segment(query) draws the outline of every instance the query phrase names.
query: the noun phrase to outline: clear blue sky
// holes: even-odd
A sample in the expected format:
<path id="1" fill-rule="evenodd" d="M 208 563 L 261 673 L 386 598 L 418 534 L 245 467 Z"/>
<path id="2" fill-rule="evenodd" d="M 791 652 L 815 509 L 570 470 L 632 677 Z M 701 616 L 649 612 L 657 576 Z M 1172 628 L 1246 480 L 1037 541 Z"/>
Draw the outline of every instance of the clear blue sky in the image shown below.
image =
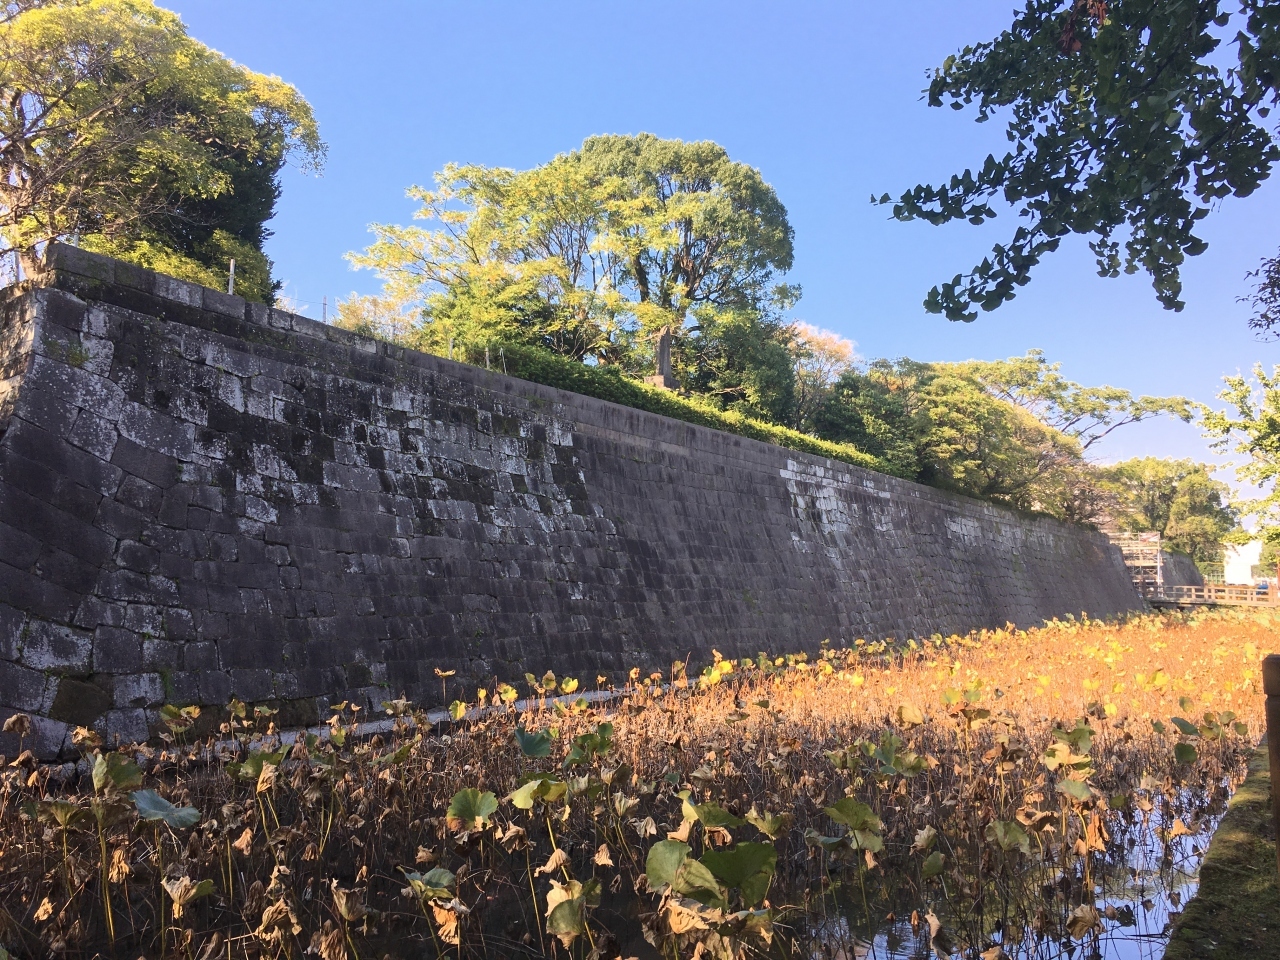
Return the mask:
<path id="1" fill-rule="evenodd" d="M 970 267 L 1017 225 L 1010 214 L 982 227 L 895 223 L 868 197 L 947 177 L 1005 147 L 1002 125 L 972 123 L 971 114 L 928 108 L 920 98 L 928 70 L 965 44 L 991 38 L 1011 19 L 1012 0 L 908 0 L 896 3 L 622 2 L 334 2 L 319 0 L 159 0 L 182 15 L 193 36 L 258 71 L 278 74 L 296 85 L 313 105 L 331 153 L 320 179 L 287 170 L 269 251 L 287 290 L 318 317 L 321 298 L 377 291 L 374 277 L 349 270 L 342 254 L 367 244 L 369 221 L 408 222 L 413 209 L 403 192 L 450 161 L 528 168 L 575 147 L 589 134 L 649 132 L 671 138 L 716 140 L 736 159 L 758 167 L 786 204 L 796 235 L 795 267 L 789 278 L 805 290 L 795 316 L 855 340 L 862 355 L 941 360 L 1006 357 L 1041 347 L 1072 379 L 1153 394 L 1177 393 L 1212 402 L 1223 374 L 1280 361 L 1280 345 L 1257 342 L 1245 327 L 1244 274 L 1280 246 L 1280 184 L 1270 182 L 1251 198 L 1226 201 L 1205 227 L 1210 249 L 1184 269 L 1186 309 L 1178 315 L 1160 309 L 1144 276 L 1098 279 L 1084 240 L 1073 237 L 1040 270 L 1014 301 L 968 325 L 926 314 L 920 305 L 929 286 Z M 1126 428 L 1104 444 L 1106 461 L 1140 455 L 1207 456 L 1197 428 L 1165 423 Z"/>

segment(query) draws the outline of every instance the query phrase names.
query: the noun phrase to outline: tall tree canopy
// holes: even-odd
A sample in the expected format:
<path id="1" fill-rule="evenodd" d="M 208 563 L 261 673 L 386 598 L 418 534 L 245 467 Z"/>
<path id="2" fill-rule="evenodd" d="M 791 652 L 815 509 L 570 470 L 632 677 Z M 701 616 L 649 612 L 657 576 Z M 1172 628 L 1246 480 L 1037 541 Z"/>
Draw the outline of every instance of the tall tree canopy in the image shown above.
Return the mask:
<path id="1" fill-rule="evenodd" d="M 446 341 L 508 340 L 537 344 L 569 357 L 638 368 L 649 364 L 656 332 L 666 326 L 680 336 L 732 325 L 728 312 L 763 319 L 776 304 L 793 302 L 799 292 L 778 282 L 792 263 L 792 232 L 782 203 L 756 169 L 730 159 L 722 147 L 708 141 L 691 143 L 642 135 L 591 137 L 581 148 L 528 171 L 452 164 L 436 175 L 436 190 L 412 187 L 408 195 L 423 205 L 415 215 L 430 227 L 373 224 L 376 241 L 363 253 L 349 255 L 355 265 L 375 270 L 387 285 L 381 302 L 397 312 L 419 310 L 423 322 L 415 337 L 420 345 L 438 351 Z M 343 307 L 352 316 L 367 315 L 370 305 L 355 300 Z"/>
<path id="2" fill-rule="evenodd" d="M 278 193 L 277 175 L 288 156 L 298 157 L 304 166 L 319 167 L 325 151 L 310 107 L 292 85 L 240 66 L 188 36 L 180 18 L 147 0 L 27 0 L 5 5 L 0 31 L 0 224 L 5 250 L 16 250 L 31 269 L 40 243 L 73 236 L 85 245 L 203 283 L 225 284 L 228 258 L 236 257 L 239 291 L 257 299 L 270 299 L 275 289 L 262 245 Z"/>
<path id="3" fill-rule="evenodd" d="M 1136 532 L 1157 531 L 1170 546 L 1190 555 L 1199 562 L 1221 562 L 1223 541 L 1237 528 L 1238 516 L 1231 504 L 1230 488 L 1225 484 L 1212 478 L 1209 467 L 1191 460 L 1179 460 L 1148 457 L 1125 461 L 1100 469 L 1102 487 L 1114 497 L 1113 515 L 1120 528 Z"/>
<path id="4" fill-rule="evenodd" d="M 1112 500 L 1100 485 L 1098 469 L 1083 458 L 1086 450 L 1118 427 L 1164 413 L 1190 419 L 1190 403 L 1182 398 L 1136 397 L 1115 387 L 1085 387 L 1066 379 L 1038 350 L 1023 356 L 1005 360 L 940 363 L 877 360 L 864 367 L 847 368 L 824 393 L 815 413 L 803 427 L 826 439 L 849 443 L 892 464 L 896 471 L 924 483 L 1077 521 L 1104 520 Z"/>
<path id="5" fill-rule="evenodd" d="M 1273 0 L 1029 0 L 1009 28 L 993 41 L 966 47 L 936 70 L 927 92 L 930 106 L 975 107 L 979 122 L 1006 117 L 1010 150 L 937 186 L 919 185 L 891 201 L 895 218 L 939 224 L 961 219 L 977 224 L 995 216 L 998 200 L 1014 208 L 1023 222 L 973 270 L 931 289 L 924 306 L 953 320 L 968 320 L 1013 298 L 1017 287 L 1028 283 L 1032 269 L 1070 233 L 1088 236 L 1102 277 L 1143 270 L 1151 276 L 1158 300 L 1168 309 L 1182 309 L 1180 266 L 1207 247 L 1196 228 L 1217 201 L 1228 196 L 1247 196 L 1268 177 L 1280 151 L 1265 124 L 1280 84 L 1280 5 Z"/>
<path id="6" fill-rule="evenodd" d="M 992 395 L 1026 409 L 1042 422 L 1076 440 L 1084 452 L 1120 427 L 1167 414 L 1189 423 L 1195 414 L 1194 405 L 1184 397 L 1133 396 L 1129 391 L 1110 386 L 1086 387 L 1065 378 L 1060 372 L 1060 364 L 1049 362 L 1040 350 L 1031 350 L 1024 356 L 995 361 L 967 361 L 956 366 L 974 378 Z"/>
<path id="7" fill-rule="evenodd" d="M 863 369 L 848 369 L 834 382 L 812 419 L 812 427 L 819 437 L 851 444 L 892 464 L 897 472 L 923 483 L 1020 507 L 1062 514 L 1061 492 L 1048 486 L 1049 479 L 1081 460 L 1078 443 L 1011 402 L 993 395 L 961 365 L 925 363 L 904 359 L 896 361 L 876 360 Z M 1092 515 L 1080 517 L 1075 506 L 1065 509 L 1075 519 L 1093 520 Z"/>
<path id="8" fill-rule="evenodd" d="M 1224 377 L 1224 388 L 1218 397 L 1228 405 L 1225 409 L 1205 412 L 1204 423 L 1208 435 L 1215 438 L 1215 446 L 1219 451 L 1245 454 L 1249 459 L 1236 466 L 1238 479 L 1261 489 L 1263 495 L 1243 502 L 1244 513 L 1258 520 L 1258 530 L 1268 542 L 1280 543 L 1280 367 L 1275 367 L 1269 375 L 1260 364 L 1254 367 L 1252 380 L 1242 375 Z"/>

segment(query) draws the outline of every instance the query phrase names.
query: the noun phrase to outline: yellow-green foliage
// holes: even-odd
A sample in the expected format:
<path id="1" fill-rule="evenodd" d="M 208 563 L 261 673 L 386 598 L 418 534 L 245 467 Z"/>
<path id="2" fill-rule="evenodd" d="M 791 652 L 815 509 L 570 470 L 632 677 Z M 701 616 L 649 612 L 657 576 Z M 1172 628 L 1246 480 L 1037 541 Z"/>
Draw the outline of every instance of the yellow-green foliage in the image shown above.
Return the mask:
<path id="1" fill-rule="evenodd" d="M 781 958 L 846 955 L 892 911 L 913 955 L 956 949 L 971 957 L 991 948 L 994 915 L 1010 958 L 1042 956 L 1047 943 L 1089 951 L 1122 934 L 1138 902 L 1102 911 L 1094 883 L 1130 890 L 1126 853 L 1133 845 L 1184 858 L 1239 776 L 1263 721 L 1258 656 L 1276 634 L 1273 613 L 1204 616 L 1147 616 L 1121 624 L 1070 621 L 1031 631 L 999 630 L 901 645 L 862 642 L 818 655 L 729 659 L 595 680 L 606 699 L 588 699 L 575 678 L 529 673 L 519 687 L 496 682 L 457 701 L 444 736 L 432 730 L 440 718 L 401 698 L 387 700 L 374 715 L 340 703 L 321 734 L 281 743 L 274 709 L 233 702 L 220 728 L 195 737 L 207 717 L 193 708 L 165 707 L 166 743 L 111 749 L 85 729 L 75 733 L 92 773 L 67 780 L 21 756 L 0 775 L 0 942 L 16 956 L 36 957 L 114 948 L 119 954 L 296 957 L 311 945 L 322 958 L 394 955 L 492 956 L 495 944 L 514 942 L 535 955 L 649 937 L 664 956 L 745 958 L 772 946 Z M 1159 896 L 1160 878 L 1148 875 L 1141 896 Z M 30 734 L 18 719 L 5 732 Z"/>
<path id="2" fill-rule="evenodd" d="M 7 244 L 32 257 L 37 243 L 74 235 L 95 247 L 225 288 L 226 276 L 200 276 L 175 238 L 202 224 L 203 206 L 248 186 L 243 166 L 265 165 L 269 177 L 286 155 L 299 156 L 309 167 L 321 164 L 325 150 L 309 105 L 294 87 L 277 78 L 253 72 L 189 37 L 179 17 L 147 0 L 56 0 L 18 6 L 0 25 L 0 140 L 7 144 L 0 184 L 0 230 Z M 235 246 L 215 243 L 202 264 L 218 273 Z M 240 226 L 235 236 L 258 249 L 262 219 Z M 257 203 L 268 211 L 275 198 L 270 184 L 258 184 Z M 168 251 L 152 249 L 158 238 L 167 238 Z M 254 263 L 245 253 L 251 280 Z M 171 220 L 182 222 L 175 233 Z"/>

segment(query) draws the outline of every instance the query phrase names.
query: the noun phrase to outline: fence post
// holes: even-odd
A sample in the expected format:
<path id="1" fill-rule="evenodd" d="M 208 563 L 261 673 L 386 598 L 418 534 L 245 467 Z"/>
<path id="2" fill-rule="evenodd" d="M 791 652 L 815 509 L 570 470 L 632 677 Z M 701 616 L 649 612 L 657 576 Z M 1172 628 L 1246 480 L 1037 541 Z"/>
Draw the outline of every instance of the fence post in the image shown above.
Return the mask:
<path id="1" fill-rule="evenodd" d="M 1272 800 L 1273 821 L 1277 829 L 1277 868 L 1280 872 L 1280 655 L 1273 654 L 1265 657 L 1262 663 L 1263 686 L 1266 697 L 1266 732 L 1268 747 Z"/>

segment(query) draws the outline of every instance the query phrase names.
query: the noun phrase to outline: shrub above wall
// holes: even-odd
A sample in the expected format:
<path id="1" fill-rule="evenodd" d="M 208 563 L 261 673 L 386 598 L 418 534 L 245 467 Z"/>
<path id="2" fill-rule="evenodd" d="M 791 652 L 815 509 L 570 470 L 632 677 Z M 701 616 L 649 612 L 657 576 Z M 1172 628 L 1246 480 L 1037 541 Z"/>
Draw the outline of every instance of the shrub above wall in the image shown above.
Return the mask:
<path id="1" fill-rule="evenodd" d="M 514 344 L 493 344 L 488 347 L 490 368 L 525 380 L 597 398 L 687 422 L 758 440 L 788 449 L 809 453 L 887 474 L 901 476 L 890 464 L 851 445 L 826 441 L 792 429 L 747 417 L 735 412 L 720 410 L 707 403 L 631 379 L 612 367 L 589 366 L 528 345 Z M 485 346 L 468 348 L 465 360 L 477 366 L 485 364 Z"/>

